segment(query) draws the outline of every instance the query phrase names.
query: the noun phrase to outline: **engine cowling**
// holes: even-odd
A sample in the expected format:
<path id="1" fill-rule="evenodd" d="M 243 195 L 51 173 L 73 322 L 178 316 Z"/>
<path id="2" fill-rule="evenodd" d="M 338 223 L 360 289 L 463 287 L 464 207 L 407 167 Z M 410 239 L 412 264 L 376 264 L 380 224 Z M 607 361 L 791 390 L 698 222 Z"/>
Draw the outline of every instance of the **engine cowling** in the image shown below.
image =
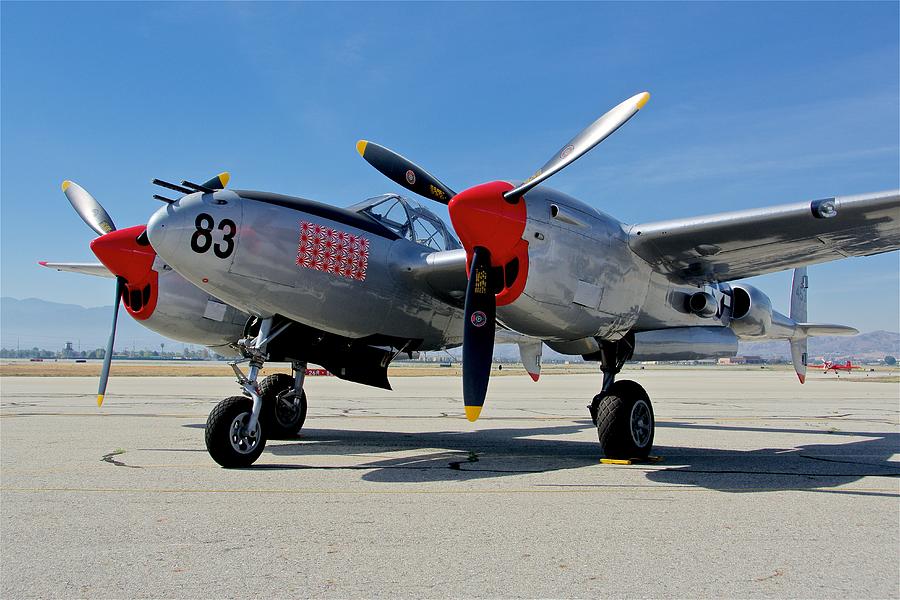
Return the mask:
<path id="1" fill-rule="evenodd" d="M 771 302 L 767 295 L 753 286 L 743 284 L 731 285 L 731 303 L 732 301 L 730 328 L 740 337 L 744 338 L 769 337 L 773 332 L 773 310 Z"/>
<path id="2" fill-rule="evenodd" d="M 504 306 L 498 301 L 498 318 L 513 329 L 527 335 L 541 339 L 561 342 L 595 336 L 605 339 L 619 339 L 633 327 L 647 293 L 648 265 L 636 257 L 629 247 L 621 223 L 609 216 L 571 197 L 550 188 L 538 187 L 526 194 L 527 216 L 522 241 L 527 241 L 527 257 L 528 267 L 523 291 L 514 301 Z"/>

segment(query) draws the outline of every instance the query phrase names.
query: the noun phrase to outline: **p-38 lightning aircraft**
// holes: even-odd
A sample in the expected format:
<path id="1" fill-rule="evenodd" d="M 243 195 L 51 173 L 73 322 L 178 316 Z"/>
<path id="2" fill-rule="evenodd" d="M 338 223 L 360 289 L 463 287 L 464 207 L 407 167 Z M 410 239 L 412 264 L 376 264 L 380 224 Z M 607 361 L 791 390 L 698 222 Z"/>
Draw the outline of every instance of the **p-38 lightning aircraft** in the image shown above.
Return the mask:
<path id="1" fill-rule="evenodd" d="M 464 407 L 470 421 L 479 418 L 488 388 L 495 334 L 519 342 L 527 371 L 537 378 L 542 342 L 559 352 L 601 362 L 602 384 L 589 406 L 603 452 L 610 457 L 645 458 L 652 448 L 655 426 L 651 400 L 639 384 L 615 378 L 627 359 L 686 359 L 735 355 L 738 339 L 787 339 L 801 383 L 806 374 L 806 339 L 813 335 L 855 334 L 853 328 L 806 323 L 807 265 L 853 256 L 865 256 L 900 249 L 900 190 L 827 199 L 628 226 L 580 201 L 541 184 L 608 137 L 647 104 L 646 91 L 617 105 L 568 142 L 538 172 L 522 183 L 492 181 L 457 193 L 421 167 L 379 144 L 362 141 L 356 146 L 362 157 L 391 180 L 420 196 L 446 205 L 462 247 L 433 213 L 413 200 L 390 193 L 344 208 L 275 193 L 227 189 L 221 177 L 202 183 L 153 181 L 180 194 L 178 198 L 155 197 L 165 202 L 145 226 L 109 232 L 92 242 L 93 251 L 117 278 L 116 294 L 131 312 L 153 301 L 160 270 L 173 269 L 203 297 L 250 316 L 234 346 L 244 359 L 233 364 L 243 394 L 224 399 L 211 411 L 206 428 L 206 447 L 214 460 L 225 467 L 251 466 L 278 427 L 271 418 L 274 399 L 302 398 L 306 362 L 319 364 L 346 380 L 389 389 L 387 366 L 400 354 L 462 346 Z M 732 281 L 796 267 L 789 317 L 773 310 L 769 298 L 756 288 Z M 295 377 L 280 380 L 278 389 L 262 390 L 257 374 L 267 360 L 293 362 Z M 72 202 L 90 225 L 91 209 Z M 237 365 L 248 362 L 246 375 Z"/>

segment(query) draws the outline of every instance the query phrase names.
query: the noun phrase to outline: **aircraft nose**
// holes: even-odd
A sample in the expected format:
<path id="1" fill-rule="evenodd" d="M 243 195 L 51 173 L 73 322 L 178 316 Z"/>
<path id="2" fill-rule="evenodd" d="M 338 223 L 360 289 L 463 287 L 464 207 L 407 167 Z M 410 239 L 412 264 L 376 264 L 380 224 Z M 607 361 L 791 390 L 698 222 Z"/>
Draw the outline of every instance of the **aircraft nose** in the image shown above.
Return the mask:
<path id="1" fill-rule="evenodd" d="M 157 253 L 165 259 L 169 253 L 168 242 L 171 232 L 177 229 L 184 219 L 184 215 L 178 203 L 166 205 L 157 210 L 150 218 L 147 225 L 147 236 L 151 245 Z"/>
<path id="2" fill-rule="evenodd" d="M 175 202 L 162 207 L 151 216 L 147 226 L 148 239 L 153 248 L 164 261 L 190 281 L 205 281 L 222 269 L 227 270 L 238 243 L 237 239 L 242 218 L 242 207 L 241 198 L 230 190 L 218 190 L 213 193 L 197 193 L 186 195 Z"/>

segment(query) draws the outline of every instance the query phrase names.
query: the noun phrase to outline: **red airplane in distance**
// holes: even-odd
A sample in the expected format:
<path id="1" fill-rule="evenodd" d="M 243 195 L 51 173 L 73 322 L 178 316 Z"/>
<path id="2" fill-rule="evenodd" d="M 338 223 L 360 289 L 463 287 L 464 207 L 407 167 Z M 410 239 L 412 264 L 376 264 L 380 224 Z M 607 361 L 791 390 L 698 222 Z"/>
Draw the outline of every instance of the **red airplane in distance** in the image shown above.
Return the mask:
<path id="1" fill-rule="evenodd" d="M 845 364 L 837 364 L 831 361 L 825 361 L 820 365 L 814 365 L 822 368 L 825 374 L 829 371 L 833 371 L 837 374 L 841 371 L 851 372 L 854 369 L 861 369 L 864 367 L 857 365 L 853 365 L 849 359 Z"/>

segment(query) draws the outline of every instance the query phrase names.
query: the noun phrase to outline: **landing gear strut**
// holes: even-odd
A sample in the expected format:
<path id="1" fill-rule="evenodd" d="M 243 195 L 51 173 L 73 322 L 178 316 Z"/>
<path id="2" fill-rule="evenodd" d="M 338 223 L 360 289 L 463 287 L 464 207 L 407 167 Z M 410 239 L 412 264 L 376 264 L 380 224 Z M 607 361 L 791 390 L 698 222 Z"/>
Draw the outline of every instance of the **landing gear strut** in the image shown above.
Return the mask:
<path id="1" fill-rule="evenodd" d="M 600 352 L 587 358 L 600 359 L 603 379 L 601 392 L 595 396 L 588 407 L 592 420 L 597 427 L 599 441 L 607 458 L 640 459 L 646 458 L 651 451 L 655 430 L 655 421 L 651 402 L 645 390 L 637 382 L 626 380 L 616 382 L 616 376 L 626 361 L 633 355 L 634 345 L 633 336 L 629 335 L 618 341 L 600 341 Z"/>
<path id="2" fill-rule="evenodd" d="M 292 365 L 293 375 L 279 373 L 268 376 L 259 383 L 258 390 L 263 403 L 262 412 L 262 419 L 266 424 L 270 439 L 292 439 L 302 427 L 306 418 L 307 408 L 307 398 L 303 386 L 307 364 L 296 360 Z"/>
<path id="3" fill-rule="evenodd" d="M 245 359 L 230 364 L 245 395 L 226 398 L 213 409 L 207 421 L 205 439 L 209 454 L 220 465 L 227 468 L 246 467 L 251 465 L 263 451 L 268 437 L 278 432 L 277 419 L 268 409 L 263 416 L 264 399 L 257 381 L 259 371 L 268 357 L 265 351 L 268 343 L 290 326 L 290 322 L 286 322 L 273 331 L 273 318 L 261 320 L 258 334 L 253 338 L 245 337 L 237 343 Z M 290 403 L 298 409 L 302 404 L 302 417 L 305 418 L 305 400 L 302 396 L 302 375 L 300 381 L 301 401 Z M 244 375 L 237 364 L 245 361 L 249 363 L 248 375 Z M 297 416 L 287 418 L 288 427 Z"/>

